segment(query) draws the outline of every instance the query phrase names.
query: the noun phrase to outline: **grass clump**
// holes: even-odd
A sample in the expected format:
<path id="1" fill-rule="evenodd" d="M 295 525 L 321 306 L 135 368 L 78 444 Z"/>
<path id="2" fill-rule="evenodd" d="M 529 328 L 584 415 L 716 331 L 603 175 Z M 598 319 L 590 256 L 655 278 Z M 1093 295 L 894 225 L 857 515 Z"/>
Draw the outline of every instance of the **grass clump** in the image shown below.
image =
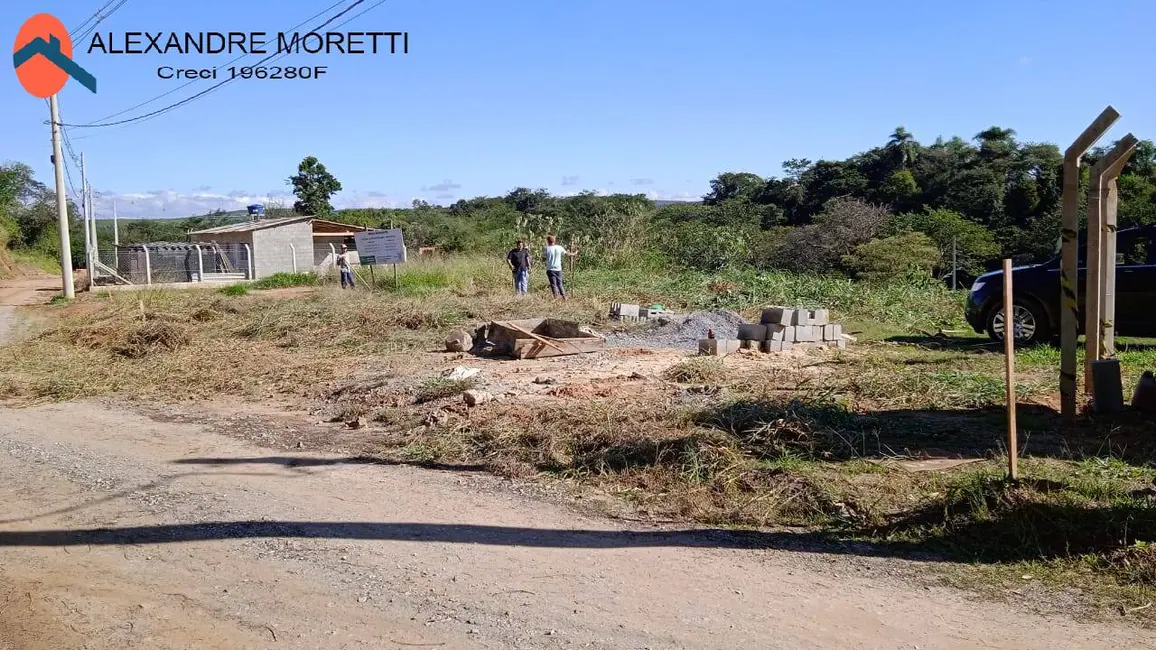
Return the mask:
<path id="1" fill-rule="evenodd" d="M 469 390 L 476 388 L 478 379 L 472 377 L 461 379 L 450 379 L 437 377 L 428 379 L 420 385 L 415 396 L 415 403 L 422 404 L 455 397 Z"/>
<path id="2" fill-rule="evenodd" d="M 131 328 L 123 334 L 123 338 L 110 348 L 114 353 L 133 359 L 141 359 L 158 353 L 176 351 L 188 345 L 191 341 L 191 336 L 186 328 L 176 323 L 161 321 L 149 321 Z"/>
<path id="3" fill-rule="evenodd" d="M 717 383 L 727 380 L 728 372 L 722 360 L 716 358 L 702 357 L 693 357 L 682 361 L 666 369 L 662 374 L 665 379 L 678 383 Z"/>
<path id="4" fill-rule="evenodd" d="M 233 297 L 246 296 L 249 292 L 249 287 L 243 284 L 231 284 L 217 289 L 217 293 L 227 296 Z"/>
<path id="5" fill-rule="evenodd" d="M 321 283 L 316 273 L 310 272 L 298 273 L 280 272 L 258 280 L 251 284 L 252 288 L 259 290 L 308 286 L 315 286 Z"/>

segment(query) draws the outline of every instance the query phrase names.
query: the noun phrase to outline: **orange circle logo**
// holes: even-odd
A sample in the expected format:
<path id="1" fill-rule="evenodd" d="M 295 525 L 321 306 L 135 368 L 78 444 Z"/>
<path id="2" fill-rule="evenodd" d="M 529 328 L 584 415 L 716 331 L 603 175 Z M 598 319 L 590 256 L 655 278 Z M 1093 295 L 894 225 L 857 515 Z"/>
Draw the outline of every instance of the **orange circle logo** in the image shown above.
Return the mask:
<path id="1" fill-rule="evenodd" d="M 14 51 L 17 76 L 22 86 L 31 94 L 39 98 L 45 99 L 59 92 L 69 80 L 69 72 L 48 57 L 45 53 L 56 51 L 66 59 L 72 59 L 73 46 L 67 30 L 61 21 L 46 12 L 30 17 L 23 25 L 16 36 Z"/>

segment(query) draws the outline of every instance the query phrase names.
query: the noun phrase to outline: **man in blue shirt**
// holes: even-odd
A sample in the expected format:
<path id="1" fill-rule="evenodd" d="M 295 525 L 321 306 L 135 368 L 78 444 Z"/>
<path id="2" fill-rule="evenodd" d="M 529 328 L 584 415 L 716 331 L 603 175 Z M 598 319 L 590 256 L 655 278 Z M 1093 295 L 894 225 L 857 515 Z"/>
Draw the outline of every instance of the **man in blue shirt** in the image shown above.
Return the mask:
<path id="1" fill-rule="evenodd" d="M 562 257 L 577 255 L 578 250 L 568 251 L 562 246 L 557 244 L 555 235 L 548 235 L 545 251 L 546 272 L 554 298 L 566 299 L 562 275 Z"/>

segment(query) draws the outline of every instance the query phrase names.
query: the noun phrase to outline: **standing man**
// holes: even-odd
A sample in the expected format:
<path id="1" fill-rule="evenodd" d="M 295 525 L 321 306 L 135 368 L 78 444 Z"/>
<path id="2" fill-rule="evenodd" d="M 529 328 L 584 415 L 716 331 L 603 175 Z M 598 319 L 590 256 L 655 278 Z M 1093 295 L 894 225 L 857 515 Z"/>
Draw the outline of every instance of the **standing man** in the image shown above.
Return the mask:
<path id="1" fill-rule="evenodd" d="M 529 275 L 531 268 L 531 257 L 529 252 L 526 248 L 524 242 L 519 240 L 516 244 L 516 247 L 509 252 L 507 256 L 507 262 L 511 269 L 513 274 L 515 289 L 517 295 L 525 295 L 528 290 Z"/>
<path id="2" fill-rule="evenodd" d="M 354 289 L 354 280 L 349 261 L 348 245 L 342 244 L 340 253 L 337 257 L 337 265 L 339 269 L 342 289 L 349 288 Z"/>
<path id="3" fill-rule="evenodd" d="M 562 275 L 562 257 L 576 255 L 578 251 L 567 251 L 563 246 L 556 244 L 556 237 L 548 234 L 545 252 L 546 270 L 551 289 L 555 298 L 566 299 Z"/>

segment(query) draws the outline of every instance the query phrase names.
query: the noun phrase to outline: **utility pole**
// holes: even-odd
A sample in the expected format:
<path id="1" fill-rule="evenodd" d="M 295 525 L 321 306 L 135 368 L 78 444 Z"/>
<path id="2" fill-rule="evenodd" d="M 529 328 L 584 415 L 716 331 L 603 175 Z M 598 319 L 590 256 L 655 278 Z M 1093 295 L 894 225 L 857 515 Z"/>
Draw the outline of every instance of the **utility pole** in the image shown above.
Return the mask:
<path id="1" fill-rule="evenodd" d="M 91 227 L 90 232 L 91 238 L 92 264 L 89 273 L 89 286 L 90 290 L 95 286 L 96 268 L 99 262 L 99 255 L 97 231 L 96 217 L 93 202 L 92 189 L 89 184 L 87 191 L 89 210 L 91 221 Z"/>
<path id="2" fill-rule="evenodd" d="M 74 299 L 69 222 L 67 208 L 67 196 L 65 188 L 65 172 L 61 141 L 61 129 L 59 115 L 57 95 L 50 96 L 50 115 L 56 190 L 60 247 L 60 262 L 62 269 L 62 284 L 63 296 L 67 299 Z"/>
<path id="3" fill-rule="evenodd" d="M 86 172 L 86 157 L 83 151 L 80 155 L 81 161 L 81 206 L 84 222 L 85 254 L 85 261 L 86 269 L 90 277 L 92 272 L 91 230 L 90 215 L 88 201 L 88 188 Z"/>
<path id="4" fill-rule="evenodd" d="M 114 199 L 112 207 L 113 211 L 113 228 L 114 246 L 119 246 L 119 235 L 118 224 L 117 207 Z"/>

